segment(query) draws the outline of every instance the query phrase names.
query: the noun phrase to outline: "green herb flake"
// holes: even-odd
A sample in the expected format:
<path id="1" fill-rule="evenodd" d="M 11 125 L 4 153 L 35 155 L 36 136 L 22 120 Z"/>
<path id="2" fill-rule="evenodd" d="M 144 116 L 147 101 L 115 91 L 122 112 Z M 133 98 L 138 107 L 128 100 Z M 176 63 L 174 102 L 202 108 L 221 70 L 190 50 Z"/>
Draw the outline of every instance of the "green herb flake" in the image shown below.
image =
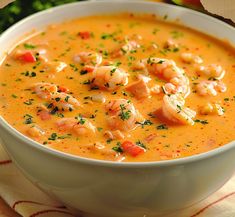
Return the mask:
<path id="1" fill-rule="evenodd" d="M 21 74 L 27 77 L 36 77 L 37 73 L 36 75 L 36 72 L 32 71 L 33 72 L 25 71 L 27 72 L 22 72 Z"/>
<path id="2" fill-rule="evenodd" d="M 156 126 L 157 130 L 168 130 L 168 127 L 164 124 L 160 124 L 162 125 L 158 125 L 157 128 Z"/>
<path id="3" fill-rule="evenodd" d="M 58 139 L 58 137 L 57 133 L 52 133 L 48 139 L 49 140 L 50 140 L 54 141 Z"/>
<path id="4" fill-rule="evenodd" d="M 142 128 L 144 128 L 144 126 L 149 126 L 153 124 L 150 120 L 145 120 L 142 122 L 137 122 L 135 123 L 141 125 Z"/>
<path id="5" fill-rule="evenodd" d="M 182 37 L 185 35 L 181 32 L 176 30 L 172 31 L 170 33 L 172 37 L 172 38 L 177 39 Z"/>
<path id="6" fill-rule="evenodd" d="M 200 123 L 204 125 L 208 124 L 210 123 L 206 120 L 201 120 L 197 119 L 193 121 L 196 123 Z"/>
<path id="7" fill-rule="evenodd" d="M 80 75 L 84 75 L 88 73 L 88 71 L 86 70 L 81 70 L 80 73 Z"/>
<path id="8" fill-rule="evenodd" d="M 121 147 L 121 143 L 119 141 L 118 143 L 117 141 L 116 146 L 112 147 L 112 151 L 113 150 L 118 153 L 123 153 L 123 151 Z"/>
<path id="9" fill-rule="evenodd" d="M 154 28 L 152 32 L 152 34 L 156 35 L 156 33 L 160 31 L 158 28 Z"/>
<path id="10" fill-rule="evenodd" d="M 33 122 L 33 116 L 29 115 L 30 114 L 26 114 L 23 116 L 25 120 L 24 123 L 25 124 L 32 124 Z"/>
<path id="11" fill-rule="evenodd" d="M 100 127 L 97 127 L 97 130 L 100 132 L 104 129 Z"/>
<path id="12" fill-rule="evenodd" d="M 108 39 L 113 38 L 113 34 L 106 33 L 102 33 L 100 37 L 100 38 L 104 40 Z"/>
<path id="13" fill-rule="evenodd" d="M 106 142 L 108 144 L 110 144 L 112 141 L 112 139 L 107 139 Z"/>
<path id="14" fill-rule="evenodd" d="M 35 49 L 37 47 L 35 45 L 26 43 L 23 45 L 25 49 Z"/>
<path id="15" fill-rule="evenodd" d="M 69 65 L 74 72 L 77 72 L 78 70 L 78 69 L 75 64 L 69 64 Z"/>
<path id="16" fill-rule="evenodd" d="M 84 80 L 86 81 L 82 82 L 82 84 L 86 85 L 90 85 L 91 84 L 91 80 Z"/>
<path id="17" fill-rule="evenodd" d="M 10 95 L 14 98 L 18 98 L 18 96 L 14 94 Z"/>
<path id="18" fill-rule="evenodd" d="M 124 104 L 120 104 L 121 112 L 119 115 L 122 120 L 125 121 L 123 120 L 128 120 L 129 119 L 131 115 L 131 111 L 126 109 L 125 105 Z"/>
<path id="19" fill-rule="evenodd" d="M 142 143 L 139 139 L 136 143 L 136 145 L 145 149 L 146 149 L 146 145 L 145 147 L 144 143 Z"/>
<path id="20" fill-rule="evenodd" d="M 32 105 L 34 100 L 35 99 L 30 99 L 26 101 L 23 103 L 26 105 Z"/>
<path id="21" fill-rule="evenodd" d="M 76 117 L 74 118 L 77 119 L 79 124 L 84 125 L 86 121 L 87 120 L 83 118 L 81 114 L 80 114 Z"/>

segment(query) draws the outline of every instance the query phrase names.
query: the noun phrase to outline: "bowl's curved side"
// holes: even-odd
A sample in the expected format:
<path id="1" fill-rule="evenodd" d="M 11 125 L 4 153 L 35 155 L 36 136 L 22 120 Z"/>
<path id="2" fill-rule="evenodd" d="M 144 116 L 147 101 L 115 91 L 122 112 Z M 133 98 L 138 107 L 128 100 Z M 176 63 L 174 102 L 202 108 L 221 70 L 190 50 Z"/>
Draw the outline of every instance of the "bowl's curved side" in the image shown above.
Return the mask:
<path id="1" fill-rule="evenodd" d="M 89 213 L 103 217 L 124 217 L 161 216 L 165 213 L 184 208 L 198 202 L 217 190 L 232 176 L 235 166 L 234 155 L 235 157 L 235 147 L 220 154 L 197 161 L 186 163 L 157 167 L 136 168 L 126 167 L 109 167 L 97 165 L 93 165 L 74 161 L 71 159 L 59 158 L 55 155 L 50 154 L 29 145 L 25 145 L 24 141 L 16 137 L 3 129 L 0 134 L 3 144 L 14 161 L 30 180 L 46 192 L 54 196 L 68 206 L 74 209 Z"/>
<path id="2" fill-rule="evenodd" d="M 5 148 L 18 166 L 34 183 L 66 204 L 76 209 L 104 216 L 121 217 L 142 216 L 147 213 L 150 216 L 162 215 L 163 212 L 179 209 L 193 204 L 203 199 L 215 191 L 220 187 L 230 178 L 234 171 L 235 165 L 234 157 L 235 155 L 235 144 L 230 144 L 225 148 L 189 158 L 162 163 L 117 164 L 73 157 L 49 149 L 31 140 L 16 132 L 5 122 L 0 117 L 0 137 Z M 168 14 L 170 19 L 174 19 L 179 18 L 182 23 L 189 24 L 198 29 L 203 31 L 210 30 L 210 33 L 220 38 L 226 38 L 235 44 L 235 31 L 230 27 L 217 20 L 201 14 L 180 8 L 171 6 L 153 3 L 133 2 L 122 1 L 122 2 L 102 2 L 87 2 L 74 4 L 63 6 L 37 14 L 20 22 L 8 30 L 0 37 L 1 51 L 9 49 L 15 41 L 15 37 L 19 32 L 23 34 L 36 26 L 41 29 L 48 24 L 75 17 L 101 13 L 108 13 L 126 11 L 157 14 L 161 16 Z M 218 32 L 218 24 L 221 28 Z"/>

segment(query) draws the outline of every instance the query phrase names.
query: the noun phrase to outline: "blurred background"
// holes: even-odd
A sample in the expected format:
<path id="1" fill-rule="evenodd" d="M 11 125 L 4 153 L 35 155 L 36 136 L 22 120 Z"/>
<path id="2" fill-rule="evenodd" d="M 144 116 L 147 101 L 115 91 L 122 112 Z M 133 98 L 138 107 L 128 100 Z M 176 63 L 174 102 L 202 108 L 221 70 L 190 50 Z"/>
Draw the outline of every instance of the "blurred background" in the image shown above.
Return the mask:
<path id="1" fill-rule="evenodd" d="M 16 0 L 16 1 L 10 4 L 4 8 L 0 10 L 0 33 L 1 33 L 7 28 L 19 20 L 25 17 L 38 11 L 39 11 L 50 8 L 54 6 L 60 5 L 62 4 L 74 2 L 79 1 L 83 1 L 81 0 L 33 0 Z"/>

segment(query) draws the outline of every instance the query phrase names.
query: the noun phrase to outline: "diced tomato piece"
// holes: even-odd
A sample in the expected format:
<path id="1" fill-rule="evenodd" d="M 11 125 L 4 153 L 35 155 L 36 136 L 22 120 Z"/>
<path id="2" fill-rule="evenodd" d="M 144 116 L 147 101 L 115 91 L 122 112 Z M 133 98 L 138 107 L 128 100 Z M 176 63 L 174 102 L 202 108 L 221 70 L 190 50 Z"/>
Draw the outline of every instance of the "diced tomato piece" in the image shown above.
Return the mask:
<path id="1" fill-rule="evenodd" d="M 27 63 L 31 63 L 36 62 L 36 58 L 35 57 L 32 53 L 33 52 L 28 51 L 24 53 L 18 58 L 21 60 Z"/>
<path id="2" fill-rule="evenodd" d="M 134 157 L 135 157 L 145 152 L 145 149 L 135 144 L 130 141 L 124 141 L 121 145 L 122 148 L 124 152 L 128 153 L 129 154 Z"/>
<path id="3" fill-rule="evenodd" d="M 82 32 L 79 32 L 78 36 L 79 35 L 82 39 L 86 39 L 85 40 L 90 38 L 91 36 L 90 32 L 86 31 Z"/>
<path id="4" fill-rule="evenodd" d="M 69 91 L 69 89 L 65 87 L 61 86 L 59 86 L 58 89 L 59 93 L 60 92 L 68 93 Z"/>
<path id="5" fill-rule="evenodd" d="M 42 121 L 43 120 L 47 120 L 51 119 L 51 113 L 50 115 L 49 111 L 43 110 L 38 113 L 38 114 Z"/>

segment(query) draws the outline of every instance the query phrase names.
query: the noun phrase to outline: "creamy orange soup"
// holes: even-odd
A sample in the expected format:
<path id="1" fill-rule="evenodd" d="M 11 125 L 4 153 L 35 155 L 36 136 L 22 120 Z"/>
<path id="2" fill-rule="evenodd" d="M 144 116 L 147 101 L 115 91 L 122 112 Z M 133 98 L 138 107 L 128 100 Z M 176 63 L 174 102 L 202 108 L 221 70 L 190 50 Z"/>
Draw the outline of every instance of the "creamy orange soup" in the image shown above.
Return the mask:
<path id="1" fill-rule="evenodd" d="M 226 44 L 213 38 L 188 28 L 148 15 L 121 14 L 117 15 L 86 17 L 50 26 L 41 32 L 22 42 L 11 52 L 7 56 L 0 68 L 0 97 L 1 114 L 9 123 L 19 131 L 45 146 L 68 153 L 84 157 L 117 161 L 158 161 L 179 158 L 194 155 L 214 149 L 234 140 L 235 136 L 235 84 L 235 53 L 233 48 Z"/>

